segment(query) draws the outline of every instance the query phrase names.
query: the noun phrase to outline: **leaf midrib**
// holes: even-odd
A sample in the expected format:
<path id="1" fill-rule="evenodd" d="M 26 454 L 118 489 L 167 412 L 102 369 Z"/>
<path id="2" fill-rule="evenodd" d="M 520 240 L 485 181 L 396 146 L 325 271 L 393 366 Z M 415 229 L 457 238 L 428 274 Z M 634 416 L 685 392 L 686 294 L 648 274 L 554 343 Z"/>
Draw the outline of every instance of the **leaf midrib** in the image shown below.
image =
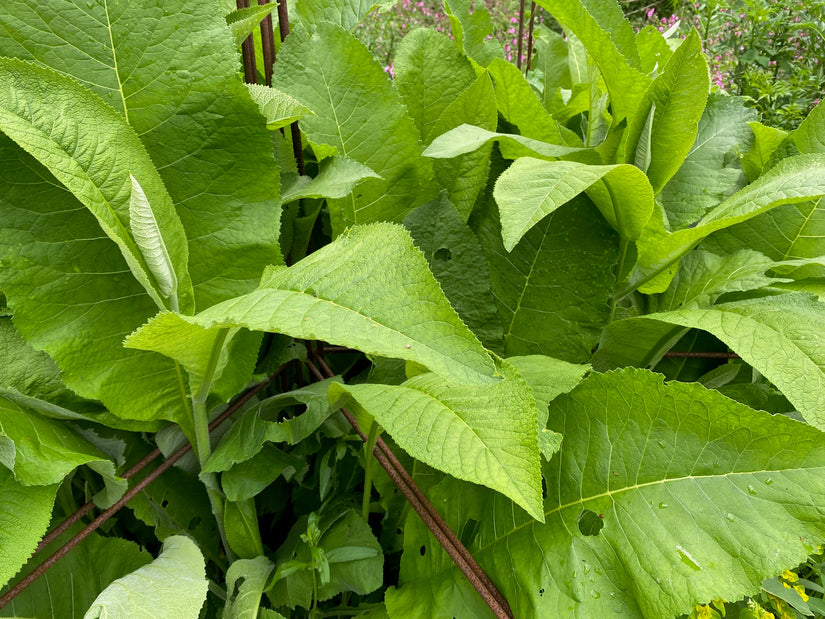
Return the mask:
<path id="1" fill-rule="evenodd" d="M 122 82 L 121 82 L 117 59 L 117 55 L 113 38 L 112 22 L 109 15 L 108 0 L 103 0 L 104 9 L 106 17 L 106 25 L 109 38 L 113 63 L 113 68 L 117 82 L 118 87 L 117 89 L 120 96 L 123 109 L 123 114 L 127 124 L 130 124 L 127 105 Z"/>

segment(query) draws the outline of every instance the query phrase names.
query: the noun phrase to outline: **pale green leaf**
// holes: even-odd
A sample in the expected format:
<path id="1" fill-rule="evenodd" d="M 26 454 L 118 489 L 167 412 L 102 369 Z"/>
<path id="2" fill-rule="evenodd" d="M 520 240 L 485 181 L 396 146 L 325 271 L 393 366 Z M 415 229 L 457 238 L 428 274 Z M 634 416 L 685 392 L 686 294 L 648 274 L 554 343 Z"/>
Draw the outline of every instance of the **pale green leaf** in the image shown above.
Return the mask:
<path id="1" fill-rule="evenodd" d="M 205 574 L 204 560 L 197 546 L 188 537 L 174 536 L 165 539 L 161 553 L 157 559 L 133 572 L 114 581 L 96 598 L 86 613 L 83 619 L 101 619 L 107 617 L 128 617 L 132 619 L 163 617 L 179 619 L 197 618 L 207 595 L 207 581 Z"/>
<path id="2" fill-rule="evenodd" d="M 789 133 L 787 131 L 764 125 L 758 122 L 752 121 L 748 123 L 753 133 L 753 143 L 750 149 L 742 157 L 741 161 L 744 171 L 749 179 L 754 182 L 769 166 L 769 162 L 773 153 L 780 145 Z"/>
<path id="3" fill-rule="evenodd" d="M 17 481 L 27 486 L 45 486 L 59 483 L 78 466 L 86 464 L 104 477 L 107 488 L 98 495 L 98 503 L 103 507 L 108 507 L 122 495 L 126 488 L 126 482 L 116 477 L 114 463 L 90 442 L 64 422 L 42 417 L 26 406 L 0 394 L 0 462 L 13 472 Z"/>
<path id="4" fill-rule="evenodd" d="M 488 354 L 452 308 L 428 268 L 424 256 L 414 245 L 407 231 L 395 224 L 380 223 L 351 228 L 336 240 L 290 267 L 274 267 L 265 275 L 258 290 L 208 309 L 194 317 L 181 318 L 206 328 L 243 326 L 252 330 L 278 332 L 298 338 L 318 340 L 358 349 L 371 354 L 414 361 L 458 382 L 484 384 L 496 382 L 494 365 Z"/>
<path id="5" fill-rule="evenodd" d="M 298 19 L 308 26 L 314 27 L 324 21 L 333 23 L 342 27 L 347 30 L 353 30 L 369 12 L 376 8 L 382 11 L 388 10 L 395 4 L 397 0 L 298 0 L 295 6 Z"/>
<path id="6" fill-rule="evenodd" d="M 350 195 L 355 189 L 358 183 L 366 179 L 381 179 L 381 177 L 368 167 L 354 160 L 343 157 L 334 156 L 320 162 L 318 174 L 312 178 L 305 176 L 295 176 L 292 183 L 284 187 L 282 200 L 285 204 L 304 198 L 344 198 Z"/>
<path id="7" fill-rule="evenodd" d="M 667 41 L 661 32 L 654 25 L 647 25 L 636 34 L 636 46 L 639 54 L 641 65 L 641 69 L 644 73 L 651 74 L 660 71 L 672 54 L 673 52 L 669 46 Z"/>
<path id="8" fill-rule="evenodd" d="M 503 336 L 501 324 L 490 287 L 489 269 L 482 247 L 470 228 L 462 221 L 460 215 L 449 201 L 443 197 L 420 207 L 404 219 L 404 225 L 410 231 L 415 243 L 423 251 L 431 270 L 451 304 L 463 321 L 485 346 L 492 349 L 500 345 Z"/>
<path id="9" fill-rule="evenodd" d="M 236 560 L 229 568 L 226 573 L 227 600 L 220 619 L 249 619 L 259 616 L 260 603 L 268 578 L 275 566 L 264 555 L 251 559 Z"/>
<path id="10" fill-rule="evenodd" d="M 568 63 L 568 44 L 560 34 L 550 29 L 544 24 L 534 24 L 534 31 L 535 43 L 534 52 L 536 56 L 532 62 L 532 70 L 540 69 L 542 73 L 542 102 L 546 110 L 550 111 L 552 107 L 552 99 L 560 88 L 571 89 L 572 83 Z"/>
<path id="11" fill-rule="evenodd" d="M 171 258 L 155 215 L 146 195 L 136 178 L 130 173 L 131 189 L 129 204 L 129 227 L 135 241 L 148 267 L 149 271 L 157 283 L 162 296 L 169 299 L 173 311 L 179 311 L 177 295 L 178 281 Z"/>
<path id="12" fill-rule="evenodd" d="M 495 59 L 504 59 L 504 53 L 501 45 L 493 36 L 493 24 L 486 6 L 482 4 L 475 4 L 470 0 L 448 0 L 443 3 L 445 14 L 449 17 L 451 29 L 456 46 L 465 53 L 468 58 L 482 67 L 486 67 Z"/>
<path id="13" fill-rule="evenodd" d="M 573 362 L 586 361 L 609 317 L 608 299 L 615 282 L 613 270 L 617 260 L 618 238 L 588 199 L 581 197 L 550 214 L 530 230 L 511 252 L 507 252 L 503 245 L 495 206 L 490 199 L 470 222 L 485 251 L 490 268 L 491 290 L 497 304 L 504 331 L 504 356 L 540 354 Z"/>
<path id="14" fill-rule="evenodd" d="M 507 500 L 484 489 L 448 479 L 429 493 L 453 528 L 472 518 L 480 523 L 468 548 L 508 601 L 515 617 L 624 617 L 631 619 L 674 617 L 717 598 L 733 601 L 759 592 L 763 579 L 799 565 L 819 545 L 825 530 L 818 506 L 825 491 L 825 434 L 784 416 L 755 411 L 695 384 L 663 383 L 663 378 L 640 369 L 592 375 L 571 392 L 551 402 L 550 428 L 564 435 L 560 451 L 543 469 L 548 491 L 544 506 L 547 522 L 542 525 L 515 511 Z M 492 616 L 447 555 L 438 546 L 421 523 L 412 518 L 406 524 L 400 588 L 387 592 L 386 603 L 391 616 L 408 619 L 475 618 Z M 587 520 L 604 526 L 597 532 L 586 527 Z"/>
<path id="15" fill-rule="evenodd" d="M 25 486 L 14 479 L 14 475 L 5 466 L 0 466 L 0 502 L 4 506 L 0 513 L 0 587 L 9 581 L 27 561 L 46 531 L 51 518 L 52 509 L 59 484 L 44 486 Z M 0 453 L 4 450 L 0 444 Z"/>
<path id="16" fill-rule="evenodd" d="M 256 30 L 263 20 L 273 12 L 277 7 L 279 3 L 273 1 L 267 4 L 254 4 L 248 7 L 238 9 L 226 15 L 226 22 L 230 29 L 234 38 L 236 46 L 240 47 L 243 42 Z"/>
<path id="17" fill-rule="evenodd" d="M 151 562 L 151 555 L 135 543 L 121 538 L 105 537 L 92 533 L 57 563 L 40 576 L 0 611 L 0 617 L 26 617 L 34 619 L 82 619 L 84 612 L 99 594 L 113 581 Z M 34 561 L 25 567 L 28 572 L 82 528 L 77 525 L 37 555 Z"/>
<path id="18" fill-rule="evenodd" d="M 685 228 L 702 218 L 712 208 L 747 184 L 739 158 L 750 146 L 753 140 L 751 128 L 747 125 L 757 115 L 754 110 L 746 107 L 741 99 L 713 92 L 710 96 L 699 124 L 695 141 L 680 168 L 664 187 L 658 197 L 662 203 L 672 229 Z"/>
<path id="19" fill-rule="evenodd" d="M 191 310 L 193 304 L 191 283 L 187 269 L 188 253 L 185 233 L 162 181 L 134 130 L 105 102 L 71 79 L 41 66 L 15 59 L 1 59 L 0 64 L 0 129 L 41 163 L 93 213 L 106 235 L 117 244 L 133 274 L 160 307 L 164 307 L 175 283 L 180 282 L 181 307 Z M 165 257 L 159 254 L 156 239 L 149 248 L 147 238 L 161 238 L 161 230 L 167 237 Z M 141 177 L 144 188 L 134 191 L 133 173 Z M 118 148 L 98 148 L 99 143 L 115 142 Z"/>
<path id="20" fill-rule="evenodd" d="M 497 180 L 494 193 L 500 212 L 505 250 L 511 251 L 527 232 L 548 215 L 586 190 L 593 188 L 590 195 L 607 221 L 624 239 L 635 240 L 639 238 L 653 211 L 653 192 L 645 174 L 636 167 L 628 164 L 597 166 L 565 161 L 544 161 L 524 156 L 516 161 Z"/>
<path id="21" fill-rule="evenodd" d="M 312 113 L 308 108 L 289 95 L 274 88 L 256 84 L 247 84 L 250 96 L 257 105 L 259 110 L 266 120 L 267 128 L 273 130 L 287 126 L 303 117 Z M 276 5 L 272 3 L 267 5 L 259 5 L 263 7 L 271 7 Z"/>
<path id="22" fill-rule="evenodd" d="M 398 47 L 393 63 L 395 75 L 394 83 L 400 94 L 410 116 L 418 129 L 423 144 L 429 144 L 438 134 L 434 132 L 438 121 L 445 109 L 465 90 L 476 81 L 476 75 L 469 60 L 460 52 L 446 35 L 431 29 L 416 29 L 405 36 Z"/>
<path id="23" fill-rule="evenodd" d="M 351 34 L 334 24 L 320 23 L 311 35 L 299 26 L 292 32 L 279 51 L 273 79 L 278 86 L 311 110 L 315 115 L 304 117 L 300 123 L 310 143 L 334 146 L 338 155 L 361 162 L 382 178 L 364 180 L 351 196 L 328 201 L 334 234 L 339 235 L 347 226 L 377 221 L 400 221 L 411 210 L 435 196 L 436 186 L 432 179 L 432 163 L 420 156 L 421 146 L 417 129 L 404 108 L 401 98 L 370 51 Z"/>
<path id="24" fill-rule="evenodd" d="M 652 102 L 647 117 L 640 131 L 637 144 L 636 145 L 634 159 L 632 163 L 643 172 L 647 174 L 651 161 L 652 132 L 656 109 L 656 103 Z"/>
<path id="25" fill-rule="evenodd" d="M 162 6 L 140 2 L 89 2 L 82 0 L 55 0 L 33 3 L 23 0 L 4 0 L 0 5 L 0 54 L 38 61 L 76 79 L 121 113 L 139 136 L 161 176 L 189 238 L 189 268 L 199 309 L 255 288 L 263 265 L 282 262 L 278 248 L 279 220 L 279 177 L 265 125 L 240 78 L 236 45 L 221 11 L 203 0 L 182 0 Z M 143 175 L 131 167 L 156 211 L 160 207 Z M 80 122 L 83 134 L 93 130 L 100 119 L 96 114 L 91 122 L 79 117 L 65 122 Z M 114 157 L 122 148 L 100 149 L 96 156 Z M 49 106 L 58 94 L 50 90 Z M 66 117 L 70 120 L 75 112 L 67 108 Z M 166 238 L 171 250 L 177 244 Z M 98 264 L 112 264 L 101 257 Z M 99 144 L 115 142 L 111 137 Z M 12 33 L 25 33 L 23 39 Z"/>
<path id="26" fill-rule="evenodd" d="M 433 167 L 435 176 L 441 186 L 446 189 L 450 200 L 465 221 L 471 213 L 477 199 L 487 183 L 492 149 L 492 143 L 479 148 L 473 152 L 458 156 L 448 161 L 433 161 Z M 442 113 L 435 126 L 434 135 L 439 136 L 463 124 L 470 124 L 494 131 L 498 121 L 493 85 L 489 75 L 485 73 L 479 76 L 476 81 L 453 100 Z"/>
<path id="27" fill-rule="evenodd" d="M 527 154 L 550 159 L 560 158 L 575 153 L 586 151 L 584 148 L 563 146 L 513 134 L 499 133 L 476 126 L 467 124 L 463 124 L 438 136 L 424 151 L 424 156 L 440 159 L 456 157 L 460 155 L 473 152 L 487 144 L 494 142 L 505 144 L 509 143 L 513 146 L 508 145 L 512 151 L 516 152 L 514 146 L 523 147 L 520 156 Z"/>
<path id="28" fill-rule="evenodd" d="M 455 477 L 489 487 L 509 497 L 534 517 L 541 519 L 541 487 L 537 438 L 537 412 L 532 393 L 517 371 L 505 362 L 499 362 L 498 369 L 505 379 L 494 385 L 478 387 L 451 383 L 432 373 L 418 375 L 399 386 L 370 384 L 350 385 L 337 384 L 330 387 L 330 400 L 334 402 L 345 393 L 371 415 L 392 437 L 395 442 L 414 458 Z"/>
<path id="29" fill-rule="evenodd" d="M 319 583 L 317 600 L 322 601 L 329 599 L 342 592 L 353 592 L 360 595 L 371 593 L 382 585 L 384 559 L 381 547 L 367 523 L 351 509 L 345 512 L 321 517 L 319 526 L 321 533 L 319 545 L 329 563 L 329 583 Z M 313 595 L 313 575 L 309 569 L 300 569 L 277 581 L 267 594 L 273 606 L 303 607 L 309 609 Z M 279 569 L 286 563 L 309 564 L 311 556 L 309 546 L 300 540 L 300 535 L 307 532 L 307 517 L 301 517 L 294 525 L 287 538 L 276 554 L 276 564 Z"/>
<path id="30" fill-rule="evenodd" d="M 698 222 L 695 227 L 678 230 L 672 233 L 665 231 L 661 223 L 656 224 L 656 216 L 651 217 L 648 228 L 638 243 L 638 259 L 634 280 L 644 293 L 662 292 L 667 287 L 675 272 L 675 264 L 679 259 L 709 234 L 752 218 L 759 214 L 782 205 L 801 202 L 822 196 L 825 192 L 825 155 L 801 155 L 784 160 L 753 183 L 745 187 L 714 208 Z"/>
<path id="31" fill-rule="evenodd" d="M 674 52 L 657 78 L 652 81 L 640 102 L 639 107 L 628 126 L 627 139 L 628 152 L 624 162 L 628 163 L 639 156 L 639 144 L 646 140 L 648 148 L 644 159 L 649 159 L 649 164 L 645 170 L 657 195 L 680 167 L 695 141 L 699 122 L 706 104 L 710 81 L 707 63 L 698 34 L 693 30 Z M 617 106 L 616 95 L 624 99 L 627 95 L 611 92 L 611 105 Z M 649 126 L 650 134 L 645 137 L 644 132 L 652 113 L 652 122 Z"/>
<path id="32" fill-rule="evenodd" d="M 566 31 L 574 34 L 583 44 L 601 72 L 609 92 L 615 120 L 620 121 L 624 118 L 632 119 L 647 87 L 652 80 L 639 70 L 640 64 L 633 29 L 623 15 L 619 4 L 599 0 L 541 0 L 538 4 L 556 18 Z"/>

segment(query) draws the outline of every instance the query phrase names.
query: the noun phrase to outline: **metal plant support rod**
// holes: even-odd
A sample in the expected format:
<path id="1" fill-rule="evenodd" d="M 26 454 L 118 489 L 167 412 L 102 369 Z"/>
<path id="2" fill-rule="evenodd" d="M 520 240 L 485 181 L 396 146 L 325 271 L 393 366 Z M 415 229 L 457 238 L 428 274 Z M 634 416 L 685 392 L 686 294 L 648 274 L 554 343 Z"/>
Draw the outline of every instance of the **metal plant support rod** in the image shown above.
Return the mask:
<path id="1" fill-rule="evenodd" d="M 51 555 L 39 566 L 0 597 L 0 608 L 4 607 L 100 526 L 168 469 L 192 448 L 191 444 L 187 443 L 123 495 L 120 500 L 104 511 L 82 530 Z M 266 379 L 248 390 L 208 425 L 211 432 L 238 410 L 256 394 L 267 386 L 284 371 L 288 364 L 284 364 Z M 90 501 L 84 505 L 46 536 L 39 544 L 33 555 L 39 552 L 93 509 L 94 503 Z M 159 449 L 154 449 L 121 476 L 128 479 L 144 468 L 161 453 Z"/>
<path id="2" fill-rule="evenodd" d="M 534 22 L 536 7 L 536 3 L 531 1 L 531 6 L 528 30 L 527 41 L 526 70 L 529 71 L 531 67 L 531 63 L 533 50 L 533 42 Z"/>
<path id="3" fill-rule="evenodd" d="M 305 171 L 305 166 L 303 157 L 302 140 L 298 122 L 294 121 L 290 126 L 294 154 L 299 175 L 304 175 Z M 287 0 L 279 0 L 277 11 L 278 11 L 278 17 L 280 37 L 282 43 L 290 32 Z"/>
<path id="4" fill-rule="evenodd" d="M 517 68 L 521 69 L 522 65 L 523 32 L 524 28 L 524 20 L 525 0 L 519 0 L 519 13 L 518 32 L 517 55 L 516 64 Z"/>
<path id="5" fill-rule="evenodd" d="M 373 451 L 375 457 L 434 536 L 493 612 L 500 619 L 512 619 L 513 615 L 507 601 L 429 501 L 383 440 L 379 436 Z M 324 371 L 323 375 L 308 358 L 306 363 L 311 372 L 320 380 L 334 375 L 321 356 L 313 355 Z M 361 438 L 366 444 L 368 437 L 360 428 L 354 416 L 345 409 L 341 411 Z"/>
<path id="6" fill-rule="evenodd" d="M 242 53 L 245 81 L 248 83 L 257 83 L 257 73 L 255 61 L 254 39 L 251 35 L 242 42 Z M 238 9 L 249 8 L 249 0 L 236 0 L 236 6 Z"/>
<path id="7" fill-rule="evenodd" d="M 738 354 L 729 352 L 704 352 L 682 351 L 670 351 L 663 354 L 664 358 L 698 358 L 721 359 L 736 359 L 741 357 Z"/>

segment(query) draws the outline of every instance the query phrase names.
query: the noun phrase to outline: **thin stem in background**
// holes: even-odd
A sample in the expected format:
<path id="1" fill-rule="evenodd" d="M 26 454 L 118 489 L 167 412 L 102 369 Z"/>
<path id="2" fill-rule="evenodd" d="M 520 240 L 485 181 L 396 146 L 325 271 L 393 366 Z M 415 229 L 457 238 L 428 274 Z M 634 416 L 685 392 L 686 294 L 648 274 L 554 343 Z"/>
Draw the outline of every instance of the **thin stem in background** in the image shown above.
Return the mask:
<path id="1" fill-rule="evenodd" d="M 498 619 L 512 619 L 513 615 L 506 600 L 472 556 L 432 505 L 384 441 L 378 436 L 373 452 L 375 457 L 442 547 L 476 590 Z M 323 369 L 323 375 L 308 358 L 305 364 L 319 381 L 335 375 L 321 356 L 315 354 L 314 358 Z M 341 411 L 364 442 L 368 442 L 369 438 L 361 429 L 355 417 L 347 410 L 342 408 Z"/>
<path id="2" fill-rule="evenodd" d="M 187 443 L 123 495 L 119 501 L 103 512 L 75 536 L 63 545 L 34 570 L 3 595 L 0 599 L 0 609 L 5 606 L 69 552 L 116 513 L 121 508 L 173 465 L 193 447 Z M 211 432 L 238 410 L 255 395 L 265 388 L 283 372 L 288 364 L 284 364 L 265 380 L 249 389 L 208 425 Z M 47 545 L 93 509 L 93 502 L 89 502 L 80 508 L 71 516 L 54 530 L 48 534 L 38 546 L 34 554 L 38 553 Z M 156 448 L 121 476 L 128 479 L 144 468 L 160 454 L 160 450 Z"/>
<path id="3" fill-rule="evenodd" d="M 272 75 L 275 58 L 275 49 L 273 27 L 271 14 L 265 17 L 260 24 L 261 34 L 262 50 L 264 62 L 264 72 L 266 85 L 272 87 Z M 258 5 L 264 5 L 269 4 L 270 0 L 258 0 Z"/>
<path id="4" fill-rule="evenodd" d="M 536 7 L 536 3 L 531 1 L 531 7 L 528 30 L 527 41 L 526 71 L 529 71 L 531 67 L 533 48 L 533 40 L 534 22 Z"/>
<path id="5" fill-rule="evenodd" d="M 252 84 L 257 83 L 257 74 L 255 58 L 254 40 L 252 34 L 243 41 L 241 48 L 242 52 L 245 81 Z M 236 6 L 238 9 L 249 8 L 249 0 L 236 0 Z"/>
<path id="6" fill-rule="evenodd" d="M 519 12 L 518 33 L 517 54 L 516 65 L 520 70 L 522 67 L 522 58 L 523 38 L 524 22 L 525 0 L 519 0 Z"/>
<path id="7" fill-rule="evenodd" d="M 303 157 L 302 140 L 297 120 L 290 125 L 294 156 L 296 161 L 298 172 L 301 176 L 305 174 L 305 166 Z M 288 35 L 290 31 L 288 13 L 287 0 L 279 0 L 278 9 L 278 17 L 280 37 L 282 43 Z"/>

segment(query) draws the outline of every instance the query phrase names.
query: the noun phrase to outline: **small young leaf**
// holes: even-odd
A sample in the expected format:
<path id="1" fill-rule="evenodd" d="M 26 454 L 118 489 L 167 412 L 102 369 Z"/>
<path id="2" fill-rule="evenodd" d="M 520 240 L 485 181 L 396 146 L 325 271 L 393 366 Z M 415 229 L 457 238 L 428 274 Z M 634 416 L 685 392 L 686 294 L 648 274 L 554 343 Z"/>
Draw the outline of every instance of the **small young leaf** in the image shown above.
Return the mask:
<path id="1" fill-rule="evenodd" d="M 249 37 L 262 21 L 276 9 L 278 5 L 277 1 L 261 5 L 257 4 L 249 7 L 238 9 L 226 15 L 226 22 L 230 29 L 235 40 L 236 46 L 240 47 L 244 40 Z"/>
<path id="2" fill-rule="evenodd" d="M 308 108 L 289 95 L 274 88 L 256 84 L 246 84 L 252 99 L 258 106 L 259 110 L 266 120 L 268 129 L 273 130 L 281 128 L 297 121 L 301 118 L 312 113 Z M 275 6 L 274 2 L 263 6 L 270 7 Z"/>

